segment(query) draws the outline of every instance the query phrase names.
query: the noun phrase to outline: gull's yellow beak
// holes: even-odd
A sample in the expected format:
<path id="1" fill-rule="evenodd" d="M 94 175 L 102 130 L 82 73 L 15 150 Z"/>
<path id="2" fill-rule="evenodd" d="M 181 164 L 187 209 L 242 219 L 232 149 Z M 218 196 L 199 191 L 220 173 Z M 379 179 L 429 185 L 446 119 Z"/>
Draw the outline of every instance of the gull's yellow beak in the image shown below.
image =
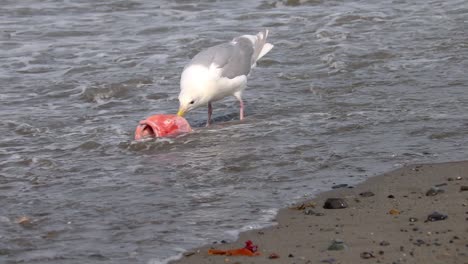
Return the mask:
<path id="1" fill-rule="evenodd" d="M 177 115 L 183 117 L 184 116 L 186 112 L 185 109 L 181 108 L 178 110 L 178 111 Z"/>

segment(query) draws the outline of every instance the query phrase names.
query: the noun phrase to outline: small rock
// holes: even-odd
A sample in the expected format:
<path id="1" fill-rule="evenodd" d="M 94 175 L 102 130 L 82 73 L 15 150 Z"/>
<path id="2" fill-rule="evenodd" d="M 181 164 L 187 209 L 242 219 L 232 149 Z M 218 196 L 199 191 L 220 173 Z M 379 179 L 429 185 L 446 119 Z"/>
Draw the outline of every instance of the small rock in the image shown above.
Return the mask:
<path id="1" fill-rule="evenodd" d="M 324 259 L 319 262 L 324 263 L 332 264 L 336 262 L 336 259 L 332 258 L 327 258 L 329 259 Z"/>
<path id="2" fill-rule="evenodd" d="M 384 255 L 384 251 L 382 250 L 381 249 L 378 253 L 380 254 L 378 255 Z"/>
<path id="3" fill-rule="evenodd" d="M 416 242 L 412 243 L 415 245 L 420 246 L 426 244 L 424 240 L 420 239 L 417 239 Z"/>
<path id="4" fill-rule="evenodd" d="M 185 257 L 189 257 L 195 254 L 195 252 L 191 251 L 187 251 L 189 252 L 184 252 L 183 255 Z"/>
<path id="5" fill-rule="evenodd" d="M 439 188 L 435 187 L 431 187 L 426 193 L 426 196 L 434 196 L 441 193 L 444 193 L 445 191 Z"/>
<path id="6" fill-rule="evenodd" d="M 399 215 L 400 213 L 400 211 L 396 209 L 391 209 L 389 212 L 389 214 L 394 215 Z"/>
<path id="7" fill-rule="evenodd" d="M 318 212 L 313 211 L 315 210 L 308 208 L 310 209 L 305 209 L 304 212 L 305 215 L 311 215 L 318 216 L 322 216 L 325 214 Z"/>
<path id="8" fill-rule="evenodd" d="M 305 209 L 304 212 L 305 215 L 315 215 L 316 213 L 314 210 L 309 208 L 310 209 Z"/>
<path id="9" fill-rule="evenodd" d="M 417 222 L 418 220 L 418 219 L 414 217 L 410 217 L 409 220 L 411 222 Z"/>
<path id="10" fill-rule="evenodd" d="M 335 189 L 343 188 L 348 186 L 348 184 L 339 184 L 335 185 L 330 188 Z"/>
<path id="11" fill-rule="evenodd" d="M 450 177 L 446 180 L 449 181 L 454 181 L 454 179 Z"/>
<path id="12" fill-rule="evenodd" d="M 360 256 L 362 259 L 366 259 L 375 258 L 375 257 L 372 253 L 368 252 L 362 252 L 360 255 Z"/>
<path id="13" fill-rule="evenodd" d="M 446 183 L 439 183 L 441 184 L 436 184 L 435 187 L 440 187 L 449 185 Z"/>
<path id="14" fill-rule="evenodd" d="M 270 259 L 278 259 L 280 256 L 279 255 L 275 253 L 271 253 L 268 257 Z"/>
<path id="15" fill-rule="evenodd" d="M 460 176 L 456 177 L 456 180 L 462 180 L 462 178 L 463 177 Z"/>
<path id="16" fill-rule="evenodd" d="M 428 216 L 426 222 L 430 221 L 431 222 L 443 220 L 447 219 L 448 217 L 447 215 L 436 212 L 434 212 Z"/>
<path id="17" fill-rule="evenodd" d="M 381 241 L 380 244 L 379 242 L 380 246 L 387 246 L 391 244 L 389 242 L 384 240 L 385 241 Z"/>
<path id="18" fill-rule="evenodd" d="M 333 251 L 337 251 L 346 249 L 346 245 L 345 245 L 344 241 L 338 239 L 334 239 L 336 240 L 333 240 L 331 244 L 328 248 L 328 250 Z"/>
<path id="19" fill-rule="evenodd" d="M 293 254 L 289 254 L 288 256 L 289 258 L 293 258 L 295 256 Z"/>
<path id="20" fill-rule="evenodd" d="M 348 206 L 348 205 L 344 199 L 340 198 L 328 198 L 325 202 L 323 208 L 328 209 L 340 209 L 347 208 Z"/>
<path id="21" fill-rule="evenodd" d="M 460 188 L 460 192 L 464 191 L 468 191 L 468 186 L 461 186 Z"/>
<path id="22" fill-rule="evenodd" d="M 371 197 L 375 195 L 373 192 L 369 191 L 366 191 L 359 194 L 361 197 Z"/>
<path id="23" fill-rule="evenodd" d="M 387 198 L 394 199 L 396 197 L 393 195 L 388 195 Z"/>

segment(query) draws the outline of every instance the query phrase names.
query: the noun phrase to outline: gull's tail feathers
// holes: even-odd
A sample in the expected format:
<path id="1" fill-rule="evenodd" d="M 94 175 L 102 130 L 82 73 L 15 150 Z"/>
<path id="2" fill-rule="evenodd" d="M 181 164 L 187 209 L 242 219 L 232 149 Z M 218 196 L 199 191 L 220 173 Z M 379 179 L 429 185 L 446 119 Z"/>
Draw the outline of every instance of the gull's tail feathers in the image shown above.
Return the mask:
<path id="1" fill-rule="evenodd" d="M 270 43 L 267 43 L 268 32 L 270 32 L 266 29 L 263 30 L 256 35 L 256 40 L 254 46 L 254 53 L 252 57 L 252 63 L 253 65 L 260 59 L 265 55 L 275 46 Z"/>

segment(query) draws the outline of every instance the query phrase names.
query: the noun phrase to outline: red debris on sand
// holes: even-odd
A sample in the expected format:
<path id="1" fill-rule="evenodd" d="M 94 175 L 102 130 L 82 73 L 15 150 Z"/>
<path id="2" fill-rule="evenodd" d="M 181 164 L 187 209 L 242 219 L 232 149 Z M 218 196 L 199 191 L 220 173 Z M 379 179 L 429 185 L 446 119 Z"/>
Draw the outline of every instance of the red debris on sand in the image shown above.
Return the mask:
<path id="1" fill-rule="evenodd" d="M 161 137 L 169 137 L 191 132 L 192 130 L 188 122 L 184 118 L 177 115 L 165 115 L 159 114 L 157 115 L 153 115 L 144 120 L 140 121 L 136 129 L 135 134 L 135 140 L 139 140 L 144 138 Z"/>
<path id="2" fill-rule="evenodd" d="M 209 249 L 208 252 L 209 255 L 218 255 L 237 256 L 256 256 L 260 255 L 260 253 L 256 251 L 258 250 L 258 246 L 253 244 L 254 243 L 250 240 L 249 240 L 245 242 L 245 247 L 243 248 L 237 249 L 227 250 Z"/>

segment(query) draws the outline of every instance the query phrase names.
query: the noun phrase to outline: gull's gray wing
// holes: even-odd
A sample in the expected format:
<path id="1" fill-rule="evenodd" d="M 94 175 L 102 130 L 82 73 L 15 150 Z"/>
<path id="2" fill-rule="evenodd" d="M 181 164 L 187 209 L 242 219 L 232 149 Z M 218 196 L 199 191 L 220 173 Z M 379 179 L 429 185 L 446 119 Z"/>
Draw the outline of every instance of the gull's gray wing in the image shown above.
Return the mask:
<path id="1" fill-rule="evenodd" d="M 221 75 L 222 77 L 226 77 L 230 79 L 237 77 L 237 76 L 248 75 L 251 69 L 252 65 L 251 63 L 254 50 L 252 43 L 248 39 L 240 37 L 233 42 L 217 45 L 202 51 L 196 55 L 186 67 L 186 68 L 191 65 L 202 65 L 206 67 L 210 67 L 210 65 L 214 63 L 222 70 Z"/>

